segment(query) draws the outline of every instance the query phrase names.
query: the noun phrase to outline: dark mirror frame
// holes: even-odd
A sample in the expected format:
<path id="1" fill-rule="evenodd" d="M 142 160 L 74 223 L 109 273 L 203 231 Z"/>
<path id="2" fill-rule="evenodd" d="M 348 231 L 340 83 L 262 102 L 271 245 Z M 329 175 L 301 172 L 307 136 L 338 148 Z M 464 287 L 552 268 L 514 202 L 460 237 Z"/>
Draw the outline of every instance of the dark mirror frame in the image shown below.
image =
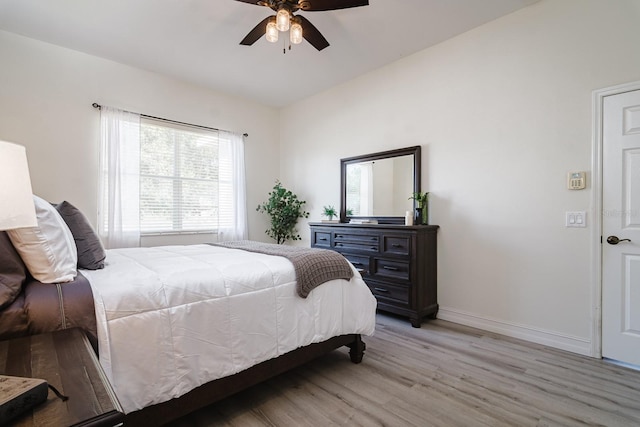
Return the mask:
<path id="1" fill-rule="evenodd" d="M 374 153 L 341 159 L 341 172 L 340 185 L 341 187 L 340 222 L 349 222 L 350 218 L 365 219 L 375 219 L 381 224 L 404 224 L 404 217 L 388 216 L 369 216 L 351 217 L 346 215 L 346 169 L 349 164 L 371 161 L 409 155 L 413 155 L 413 192 L 420 192 L 421 184 L 421 145 L 404 148 Z M 413 205 L 415 211 L 416 204 L 414 200 Z M 408 193 L 407 198 L 412 195 Z"/>

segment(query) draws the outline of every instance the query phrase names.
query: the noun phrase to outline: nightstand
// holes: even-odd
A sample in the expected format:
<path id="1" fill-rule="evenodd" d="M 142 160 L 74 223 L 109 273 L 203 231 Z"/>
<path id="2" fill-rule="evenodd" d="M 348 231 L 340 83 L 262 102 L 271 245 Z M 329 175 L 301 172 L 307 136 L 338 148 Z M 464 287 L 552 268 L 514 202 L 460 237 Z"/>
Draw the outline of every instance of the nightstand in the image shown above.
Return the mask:
<path id="1" fill-rule="evenodd" d="M 47 400 L 13 420 L 16 426 L 116 426 L 122 424 L 124 415 L 114 392 L 106 377 L 88 340 L 82 330 L 75 328 L 13 339 L 0 342 L 0 373 L 5 375 L 41 378 L 58 389 L 61 393 L 69 397 L 68 401 L 63 401 L 50 391 Z"/>

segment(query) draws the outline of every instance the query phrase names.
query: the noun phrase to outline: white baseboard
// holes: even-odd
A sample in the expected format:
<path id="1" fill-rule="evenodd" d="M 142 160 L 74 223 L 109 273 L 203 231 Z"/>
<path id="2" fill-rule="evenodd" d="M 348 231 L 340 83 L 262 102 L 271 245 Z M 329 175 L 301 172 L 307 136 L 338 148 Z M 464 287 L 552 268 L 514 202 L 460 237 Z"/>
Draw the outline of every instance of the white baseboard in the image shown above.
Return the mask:
<path id="1" fill-rule="evenodd" d="M 453 309 L 440 306 L 437 316 L 440 319 L 516 338 L 583 355 L 592 356 L 592 345 L 590 340 L 586 339 L 516 324 L 499 320 L 487 318 Z"/>

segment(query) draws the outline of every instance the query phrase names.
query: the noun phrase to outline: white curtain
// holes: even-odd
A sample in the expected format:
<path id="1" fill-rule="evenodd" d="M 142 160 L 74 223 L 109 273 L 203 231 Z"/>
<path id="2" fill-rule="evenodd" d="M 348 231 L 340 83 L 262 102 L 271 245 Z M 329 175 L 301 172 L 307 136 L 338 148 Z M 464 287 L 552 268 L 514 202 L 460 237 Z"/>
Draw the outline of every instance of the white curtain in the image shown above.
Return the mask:
<path id="1" fill-rule="evenodd" d="M 100 178 L 98 224 L 99 233 L 106 248 L 135 247 L 140 246 L 139 194 L 140 190 L 140 115 L 104 106 L 101 109 L 101 127 Z"/>
<path id="2" fill-rule="evenodd" d="M 360 180 L 360 210 L 359 215 L 364 216 L 369 216 L 373 215 L 373 205 L 374 201 L 373 188 L 373 162 L 360 164 L 361 173 Z"/>
<path id="3" fill-rule="evenodd" d="M 220 172 L 218 240 L 223 241 L 240 240 L 247 239 L 248 233 L 246 202 L 246 190 L 244 156 L 244 139 L 243 134 L 219 130 L 220 141 L 219 156 L 220 165 L 231 165 L 230 169 L 221 167 Z"/>

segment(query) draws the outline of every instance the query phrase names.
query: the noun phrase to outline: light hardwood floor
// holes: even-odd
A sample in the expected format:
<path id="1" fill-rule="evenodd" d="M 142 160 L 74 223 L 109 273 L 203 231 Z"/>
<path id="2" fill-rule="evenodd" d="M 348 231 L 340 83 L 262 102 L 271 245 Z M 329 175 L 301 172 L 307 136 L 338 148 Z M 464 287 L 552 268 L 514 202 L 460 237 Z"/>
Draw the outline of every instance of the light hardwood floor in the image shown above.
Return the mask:
<path id="1" fill-rule="evenodd" d="M 367 348 L 363 362 L 359 365 L 351 364 L 346 350 L 339 350 L 172 423 L 171 427 L 202 426 L 516 426 L 573 426 L 577 425 L 640 426 L 640 372 L 601 361 L 440 320 L 425 321 L 420 329 L 412 328 L 406 320 L 378 313 L 377 328 L 374 336 L 365 338 Z"/>

